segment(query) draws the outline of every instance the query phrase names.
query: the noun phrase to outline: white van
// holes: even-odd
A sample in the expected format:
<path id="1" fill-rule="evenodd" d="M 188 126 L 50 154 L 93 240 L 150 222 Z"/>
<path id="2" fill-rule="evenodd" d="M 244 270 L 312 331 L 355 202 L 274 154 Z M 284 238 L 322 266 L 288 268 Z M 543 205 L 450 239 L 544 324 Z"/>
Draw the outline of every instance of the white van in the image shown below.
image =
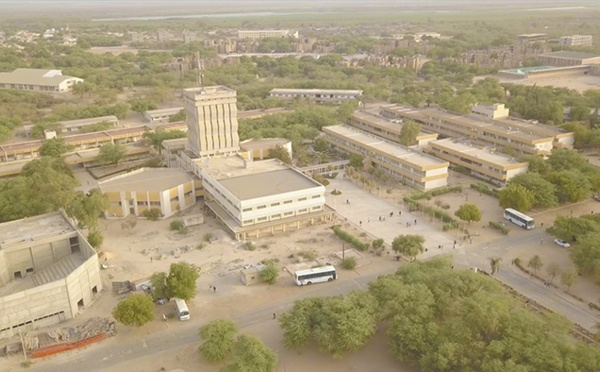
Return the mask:
<path id="1" fill-rule="evenodd" d="M 183 299 L 180 299 L 176 298 L 175 301 L 177 317 L 178 317 L 180 321 L 190 320 L 190 315 L 189 310 L 186 303 Z"/>

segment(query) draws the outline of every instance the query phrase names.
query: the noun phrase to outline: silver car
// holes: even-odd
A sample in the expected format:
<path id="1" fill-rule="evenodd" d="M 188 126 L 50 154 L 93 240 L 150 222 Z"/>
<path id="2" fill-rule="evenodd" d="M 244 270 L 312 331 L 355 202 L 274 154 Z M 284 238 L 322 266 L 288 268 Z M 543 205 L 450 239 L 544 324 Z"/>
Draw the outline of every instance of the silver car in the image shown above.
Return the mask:
<path id="1" fill-rule="evenodd" d="M 559 239 L 554 239 L 554 243 L 564 248 L 570 248 L 570 244 L 567 242 L 563 240 Z"/>

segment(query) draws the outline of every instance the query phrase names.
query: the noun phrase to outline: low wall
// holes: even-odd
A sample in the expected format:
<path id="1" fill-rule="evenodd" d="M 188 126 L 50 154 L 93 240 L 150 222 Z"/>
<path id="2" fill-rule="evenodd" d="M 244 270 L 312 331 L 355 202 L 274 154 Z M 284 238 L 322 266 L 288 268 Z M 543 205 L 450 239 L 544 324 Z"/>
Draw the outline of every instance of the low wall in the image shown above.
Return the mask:
<path id="1" fill-rule="evenodd" d="M 104 333 L 94 336 L 78 341 L 58 344 L 52 345 L 37 349 L 29 353 L 30 358 L 39 358 L 57 354 L 62 352 L 79 349 L 85 347 L 94 343 L 100 342 L 108 337 L 106 333 Z"/>

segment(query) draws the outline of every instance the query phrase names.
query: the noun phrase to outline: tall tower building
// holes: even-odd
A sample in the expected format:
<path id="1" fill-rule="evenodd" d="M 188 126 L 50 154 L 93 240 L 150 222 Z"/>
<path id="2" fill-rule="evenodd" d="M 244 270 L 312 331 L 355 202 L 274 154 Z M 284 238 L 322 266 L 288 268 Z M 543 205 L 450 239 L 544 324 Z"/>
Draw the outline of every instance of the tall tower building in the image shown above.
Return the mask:
<path id="1" fill-rule="evenodd" d="M 239 143 L 236 99 L 236 91 L 224 86 L 211 86 L 184 89 L 184 99 L 187 116 L 188 138 L 190 148 L 195 155 L 202 157 L 220 154 L 232 154 L 239 151 Z"/>

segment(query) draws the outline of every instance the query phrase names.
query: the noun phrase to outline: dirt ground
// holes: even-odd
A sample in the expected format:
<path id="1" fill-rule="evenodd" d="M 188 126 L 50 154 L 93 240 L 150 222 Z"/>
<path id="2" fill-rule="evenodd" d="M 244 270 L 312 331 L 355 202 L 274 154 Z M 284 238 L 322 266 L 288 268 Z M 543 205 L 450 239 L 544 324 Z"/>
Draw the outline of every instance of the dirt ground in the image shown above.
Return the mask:
<path id="1" fill-rule="evenodd" d="M 572 89 L 581 92 L 591 89 L 596 89 L 600 88 L 600 76 L 580 75 L 574 75 L 572 76 L 562 76 L 542 78 L 533 78 L 525 80 L 512 80 L 499 78 L 501 83 L 511 83 L 529 86 L 537 85 L 538 86 L 549 86 Z"/>

